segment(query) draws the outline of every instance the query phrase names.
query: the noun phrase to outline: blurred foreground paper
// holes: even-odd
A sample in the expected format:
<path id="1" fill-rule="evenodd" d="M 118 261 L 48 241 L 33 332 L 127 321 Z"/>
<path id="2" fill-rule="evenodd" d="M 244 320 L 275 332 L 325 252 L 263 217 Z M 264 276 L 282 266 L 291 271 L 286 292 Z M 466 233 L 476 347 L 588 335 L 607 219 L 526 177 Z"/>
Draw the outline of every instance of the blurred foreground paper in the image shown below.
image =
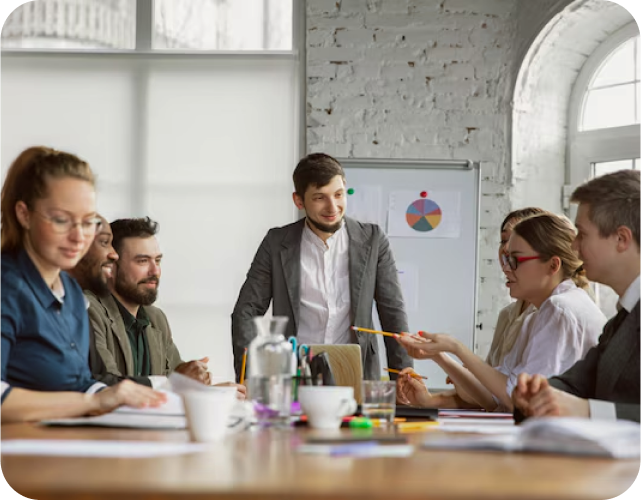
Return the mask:
<path id="1" fill-rule="evenodd" d="M 2 440 L 0 450 L 3 455 L 29 455 L 52 456 L 98 457 L 121 458 L 144 458 L 192 453 L 205 451 L 208 446 L 197 443 L 146 442 L 136 441 L 75 440 L 74 440 Z"/>

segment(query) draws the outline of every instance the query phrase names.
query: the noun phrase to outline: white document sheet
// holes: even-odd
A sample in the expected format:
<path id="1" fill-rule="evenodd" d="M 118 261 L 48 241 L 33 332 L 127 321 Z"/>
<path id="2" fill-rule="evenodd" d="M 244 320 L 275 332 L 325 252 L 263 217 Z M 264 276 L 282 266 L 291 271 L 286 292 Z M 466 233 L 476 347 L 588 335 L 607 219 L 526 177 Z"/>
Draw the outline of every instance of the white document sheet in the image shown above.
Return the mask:
<path id="1" fill-rule="evenodd" d="M 397 264 L 398 275 L 406 310 L 413 312 L 418 310 L 419 306 L 419 271 L 417 265 L 409 262 L 399 261 Z"/>
<path id="2" fill-rule="evenodd" d="M 361 222 L 367 222 L 377 224 L 385 231 L 385 214 L 382 203 L 382 187 L 378 185 L 359 185 L 351 186 L 347 187 L 353 190 L 352 194 L 348 194 L 346 200 L 346 215 Z"/>
<path id="3" fill-rule="evenodd" d="M 134 458 L 146 458 L 193 453 L 207 450 L 207 445 L 195 443 L 148 442 L 136 441 L 75 440 L 2 440 L 0 444 L 0 451 L 2 455 L 26 455 L 49 456 L 80 457 Z"/>

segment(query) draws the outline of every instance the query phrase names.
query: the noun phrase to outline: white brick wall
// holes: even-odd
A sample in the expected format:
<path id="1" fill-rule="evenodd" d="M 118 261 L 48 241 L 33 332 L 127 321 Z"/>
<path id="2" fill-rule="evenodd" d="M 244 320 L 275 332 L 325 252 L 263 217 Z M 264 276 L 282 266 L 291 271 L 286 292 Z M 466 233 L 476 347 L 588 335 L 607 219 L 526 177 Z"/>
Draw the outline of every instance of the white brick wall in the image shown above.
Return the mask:
<path id="1" fill-rule="evenodd" d="M 514 202 L 512 191 L 511 149 L 513 92 L 520 64 L 530 44 L 542 27 L 571 0 L 307 0 L 307 113 L 308 149 L 345 157 L 390 157 L 394 158 L 469 159 L 482 161 L 482 186 L 480 248 L 480 280 L 477 323 L 484 326 L 477 334 L 477 353 L 484 354 L 489 347 L 498 312 L 509 300 L 496 258 L 499 224 L 510 210 L 522 205 Z M 538 126 L 539 137 L 525 145 L 532 149 L 558 141 L 559 133 Z M 564 157 L 561 149 L 550 146 L 545 152 L 557 162 Z M 550 185 L 528 183 L 528 191 L 541 187 L 543 193 L 551 192 Z M 558 174 L 554 181 L 563 184 L 563 174 Z M 531 163 L 527 168 L 541 168 Z"/>
<path id="2" fill-rule="evenodd" d="M 510 208 L 506 170 L 509 153 L 509 95 L 506 91 L 510 77 L 515 72 L 512 53 L 516 24 L 516 2 L 512 0 L 308 0 L 307 17 L 308 121 L 308 149 L 346 157 L 437 158 L 475 159 L 484 162 L 481 211 L 481 261 L 478 323 L 483 323 L 483 330 L 476 332 L 482 351 L 489 347 L 498 310 L 509 301 L 496 260 L 497 226 Z"/>

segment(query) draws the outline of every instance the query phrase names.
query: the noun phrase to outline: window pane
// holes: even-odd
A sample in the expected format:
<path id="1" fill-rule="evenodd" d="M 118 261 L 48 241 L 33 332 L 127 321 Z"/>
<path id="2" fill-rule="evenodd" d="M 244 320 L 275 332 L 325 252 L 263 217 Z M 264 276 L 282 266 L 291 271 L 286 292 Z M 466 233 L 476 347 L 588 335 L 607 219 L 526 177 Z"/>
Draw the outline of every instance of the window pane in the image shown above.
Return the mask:
<path id="1" fill-rule="evenodd" d="M 637 114 L 635 123 L 641 123 L 641 82 L 637 82 L 636 86 L 637 88 Z"/>
<path id="2" fill-rule="evenodd" d="M 641 39 L 640 37 L 636 37 L 636 56 L 635 60 L 636 74 L 636 78 L 637 80 L 641 80 L 641 65 L 639 64 L 640 60 L 639 59 L 641 56 Z"/>
<path id="3" fill-rule="evenodd" d="M 133 49 L 135 45 L 135 30 L 136 2 L 131 0 L 85 0 L 81 1 L 61 0 L 37 0 L 20 5 L 6 20 L 1 32 L 2 48 L 49 49 Z"/>
<path id="4" fill-rule="evenodd" d="M 589 91 L 586 96 L 583 115 L 582 130 L 588 130 L 629 125 L 636 123 L 635 118 L 635 84 L 629 84 L 610 88 L 600 89 Z"/>
<path id="5" fill-rule="evenodd" d="M 217 58 L 208 61 L 155 59 L 150 61 L 146 107 L 148 118 L 146 150 L 146 214 L 160 222 L 160 238 L 163 261 L 162 307 L 169 315 L 177 344 L 183 357 L 189 360 L 212 352 L 211 365 L 231 372 L 231 344 L 220 340 L 231 330 L 230 313 L 255 252 L 268 229 L 293 222 L 294 208 L 291 199 L 291 172 L 297 161 L 296 151 L 297 137 L 296 63 L 293 59 Z M 235 244 L 222 244 L 221 235 Z"/>
<path id="6" fill-rule="evenodd" d="M 622 83 L 631 82 L 635 79 L 634 66 L 635 68 L 634 50 L 637 37 L 626 42 L 612 52 L 605 61 L 597 72 L 596 76 L 589 88 Z"/>
<path id="7" fill-rule="evenodd" d="M 81 58 L 47 55 L 27 58 L 7 57 L 2 59 L 1 118 L 3 125 L 1 132 L 1 152 L 0 161 L 4 173 L 14 158 L 26 147 L 41 144 L 72 152 L 89 162 L 97 178 L 97 209 L 109 220 L 118 217 L 131 216 L 132 199 L 131 180 L 136 164 L 136 158 L 131 154 L 136 144 L 135 124 L 132 119 L 136 93 L 135 88 L 134 64 L 122 63 L 110 58 Z"/>
<path id="8" fill-rule="evenodd" d="M 628 160 L 624 160 L 604 162 L 594 163 L 594 175 L 595 177 L 607 174 L 621 170 L 626 169 L 633 169 L 634 166 L 632 158 Z"/>
<path id="9" fill-rule="evenodd" d="M 195 0 L 187 1 L 165 0 L 154 0 L 154 19 L 155 24 L 153 48 L 158 49 L 206 50 L 292 50 L 292 0 Z"/>

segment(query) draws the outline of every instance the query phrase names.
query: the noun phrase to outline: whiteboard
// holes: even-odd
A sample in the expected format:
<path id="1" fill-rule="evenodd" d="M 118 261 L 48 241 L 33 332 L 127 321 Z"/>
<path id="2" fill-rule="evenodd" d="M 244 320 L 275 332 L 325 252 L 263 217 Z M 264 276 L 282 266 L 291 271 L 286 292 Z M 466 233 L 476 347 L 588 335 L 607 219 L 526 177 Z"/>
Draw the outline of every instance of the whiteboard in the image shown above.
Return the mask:
<path id="1" fill-rule="evenodd" d="M 378 222 L 388 236 L 397 266 L 411 332 L 422 330 L 434 333 L 447 333 L 459 339 L 470 349 L 474 350 L 479 245 L 480 167 L 476 162 L 445 160 L 426 160 L 340 159 L 345 170 L 348 191 L 346 214 L 364 222 Z M 449 387 L 445 383 L 446 374 L 431 360 L 415 360 L 415 371 L 430 378 L 426 383 L 430 389 L 441 389 Z M 379 354 L 382 366 L 388 366 L 382 337 L 379 337 Z M 421 210 L 434 216 L 420 217 Z M 375 325 L 380 328 L 378 317 L 374 313 Z M 425 221 L 432 221 L 432 228 Z"/>

